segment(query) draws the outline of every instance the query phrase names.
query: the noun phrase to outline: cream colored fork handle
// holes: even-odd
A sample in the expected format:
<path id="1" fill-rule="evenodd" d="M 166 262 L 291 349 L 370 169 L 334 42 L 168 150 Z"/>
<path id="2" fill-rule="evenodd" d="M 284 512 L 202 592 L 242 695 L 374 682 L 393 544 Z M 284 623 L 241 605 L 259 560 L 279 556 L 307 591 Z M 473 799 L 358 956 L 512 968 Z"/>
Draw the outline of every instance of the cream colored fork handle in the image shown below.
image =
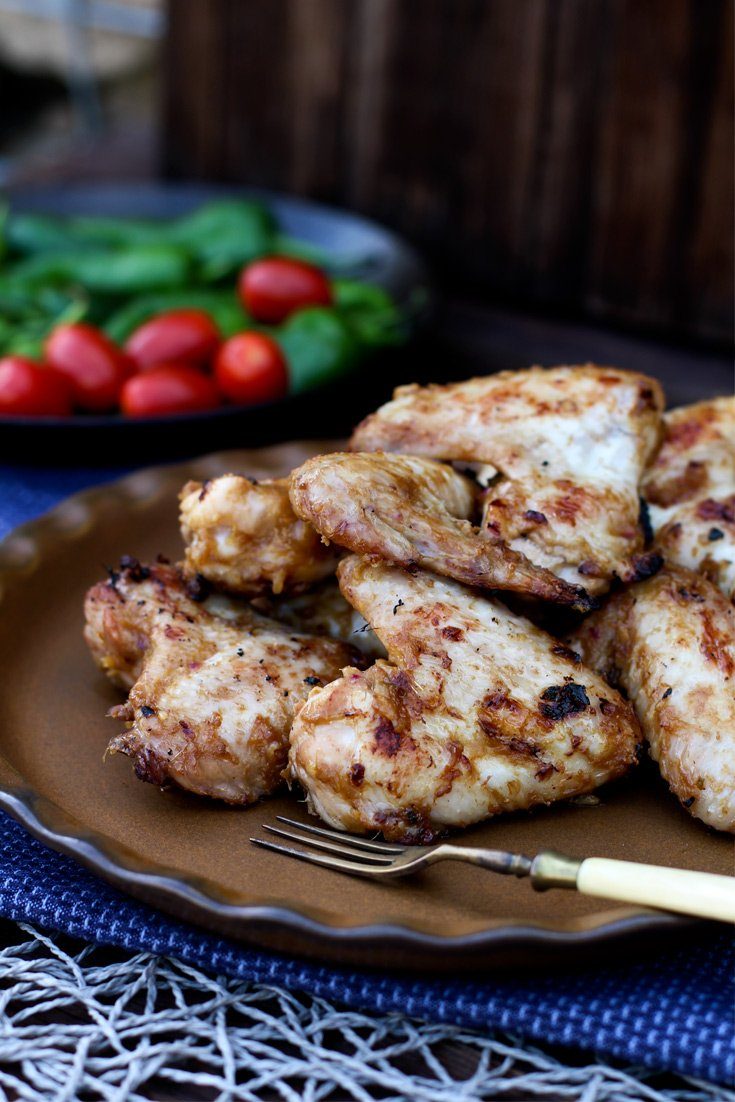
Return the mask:
<path id="1" fill-rule="evenodd" d="M 576 879 L 577 889 L 583 894 L 668 910 L 680 913 L 735 923 L 735 877 L 601 858 L 588 858 L 581 862 Z"/>

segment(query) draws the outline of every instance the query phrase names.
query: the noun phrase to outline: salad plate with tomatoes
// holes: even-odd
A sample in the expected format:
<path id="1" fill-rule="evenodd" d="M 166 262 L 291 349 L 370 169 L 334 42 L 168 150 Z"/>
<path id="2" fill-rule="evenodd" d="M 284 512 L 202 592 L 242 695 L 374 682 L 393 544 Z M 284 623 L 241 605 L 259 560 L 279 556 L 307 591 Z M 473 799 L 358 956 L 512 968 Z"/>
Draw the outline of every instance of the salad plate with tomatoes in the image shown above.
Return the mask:
<path id="1" fill-rule="evenodd" d="M 119 449 L 135 448 L 135 458 L 177 455 L 320 432 L 327 421 L 334 432 L 335 410 L 345 407 L 347 422 L 360 412 L 351 401 L 357 375 L 370 363 L 372 372 L 409 342 L 428 313 L 430 297 L 425 270 L 413 249 L 390 232 L 355 215 L 267 192 L 234 192 L 201 185 L 104 186 L 40 189 L 10 198 L 0 228 L 0 455 L 18 461 L 47 460 L 53 448 L 60 462 L 110 463 L 124 458 Z"/>

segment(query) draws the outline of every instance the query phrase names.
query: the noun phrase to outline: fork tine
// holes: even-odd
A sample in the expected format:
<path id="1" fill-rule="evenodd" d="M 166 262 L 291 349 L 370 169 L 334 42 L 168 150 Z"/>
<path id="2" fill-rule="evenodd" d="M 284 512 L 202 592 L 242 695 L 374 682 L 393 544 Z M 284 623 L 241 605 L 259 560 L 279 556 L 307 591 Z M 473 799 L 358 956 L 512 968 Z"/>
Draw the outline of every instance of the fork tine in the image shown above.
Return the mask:
<path id="1" fill-rule="evenodd" d="M 309 823 L 302 823 L 279 815 L 275 818 L 280 822 L 308 833 L 324 837 L 336 841 L 341 841 L 356 848 L 378 853 L 398 855 L 406 850 L 404 846 L 360 838 L 346 833 L 315 826 Z"/>
<path id="2" fill-rule="evenodd" d="M 387 853 L 376 853 L 353 849 L 348 846 L 308 835 L 303 835 L 264 824 L 263 829 L 276 835 L 315 849 L 335 853 L 357 861 L 373 863 L 377 865 L 390 864 L 394 857 Z"/>
<path id="3" fill-rule="evenodd" d="M 311 853 L 285 846 L 262 839 L 250 838 L 251 842 L 257 845 L 284 855 L 339 871 L 369 878 L 378 877 L 391 874 L 392 870 L 390 866 L 374 866 L 353 861 L 345 861 L 318 853 Z"/>

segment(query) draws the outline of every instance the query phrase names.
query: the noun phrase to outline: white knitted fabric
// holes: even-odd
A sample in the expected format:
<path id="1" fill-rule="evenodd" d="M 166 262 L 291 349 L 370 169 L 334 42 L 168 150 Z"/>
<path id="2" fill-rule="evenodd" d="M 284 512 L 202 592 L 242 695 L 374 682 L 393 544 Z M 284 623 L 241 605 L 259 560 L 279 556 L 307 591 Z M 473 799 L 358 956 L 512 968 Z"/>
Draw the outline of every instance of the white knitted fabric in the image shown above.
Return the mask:
<path id="1" fill-rule="evenodd" d="M 326 1001 L 265 986 L 211 976 L 179 962 L 143 953 L 133 955 L 50 938 L 23 924 L 26 939 L 0 952 L 0 1096 L 4 1099 L 124 1102 L 158 1098 L 191 1100 L 284 1100 L 288 1102 L 370 1102 L 374 1099 L 414 1102 L 465 1102 L 488 1099 L 566 1099 L 583 1102 L 735 1102 L 735 1093 L 701 1083 L 654 1075 L 641 1069 L 622 1069 L 580 1058 L 580 1063 L 567 1063 L 546 1051 L 498 1036 L 489 1037 L 451 1026 L 421 1023 L 394 1015 L 377 1017 L 342 1009 Z"/>

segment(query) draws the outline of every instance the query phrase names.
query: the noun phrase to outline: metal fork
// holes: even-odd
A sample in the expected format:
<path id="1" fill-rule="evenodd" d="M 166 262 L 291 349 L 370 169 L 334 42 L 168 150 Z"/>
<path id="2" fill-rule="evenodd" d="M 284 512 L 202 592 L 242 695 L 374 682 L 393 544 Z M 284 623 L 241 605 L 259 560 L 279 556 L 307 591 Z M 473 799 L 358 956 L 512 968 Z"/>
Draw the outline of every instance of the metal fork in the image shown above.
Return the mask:
<path id="1" fill-rule="evenodd" d="M 536 891 L 554 888 L 576 889 L 583 894 L 735 923 L 735 877 L 603 858 L 576 859 L 550 851 L 542 851 L 533 858 L 510 852 L 443 843 L 430 846 L 408 846 L 365 838 L 277 816 L 277 821 L 292 829 L 285 829 L 264 824 L 262 828 L 272 834 L 311 848 L 299 849 L 261 838 L 250 838 L 251 843 L 275 852 L 343 873 L 375 880 L 391 879 L 414 874 L 438 862 L 448 860 L 468 862 L 497 873 L 529 879 Z"/>

